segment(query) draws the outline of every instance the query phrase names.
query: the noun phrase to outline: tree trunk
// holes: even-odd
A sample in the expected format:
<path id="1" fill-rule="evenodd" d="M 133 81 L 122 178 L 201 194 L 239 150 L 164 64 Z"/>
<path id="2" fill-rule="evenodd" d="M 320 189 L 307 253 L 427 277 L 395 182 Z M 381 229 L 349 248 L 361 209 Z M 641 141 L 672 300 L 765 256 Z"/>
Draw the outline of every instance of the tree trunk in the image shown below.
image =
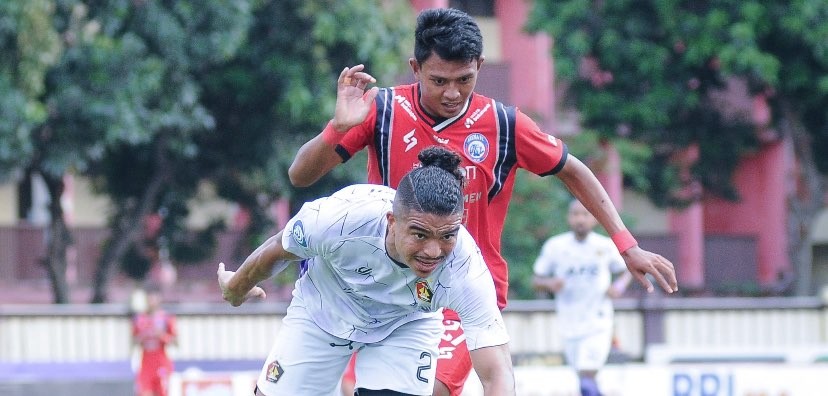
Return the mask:
<path id="1" fill-rule="evenodd" d="M 784 134 L 791 137 L 793 145 L 793 150 L 797 164 L 796 169 L 797 174 L 794 180 L 796 184 L 789 200 L 789 217 L 788 222 L 789 244 L 789 254 L 796 273 L 796 286 L 795 291 L 797 295 L 810 295 L 814 294 L 812 275 L 813 270 L 812 243 L 812 233 L 813 223 L 822 207 L 826 178 L 820 174 L 815 162 L 810 133 L 801 123 L 798 113 L 794 111 L 791 106 L 783 105 L 783 118 L 781 124 Z"/>
<path id="2" fill-rule="evenodd" d="M 47 256 L 43 261 L 49 277 L 53 293 L 53 301 L 57 304 L 65 304 L 69 302 L 69 291 L 66 277 L 67 263 L 67 249 L 72 240 L 70 232 L 66 224 L 61 203 L 61 198 L 65 187 L 62 176 L 54 176 L 41 172 L 50 196 L 49 210 L 50 214 L 50 223 L 48 227 Z"/>
<path id="3" fill-rule="evenodd" d="M 93 292 L 91 303 L 104 303 L 108 301 L 108 285 L 112 270 L 122 259 L 132 244 L 140 237 L 143 230 L 143 218 L 153 212 L 159 196 L 168 182 L 171 172 L 171 168 L 167 155 L 167 138 L 161 133 L 155 147 L 155 173 L 141 196 L 119 208 L 112 225 L 112 233 L 98 261 L 93 282 Z"/>

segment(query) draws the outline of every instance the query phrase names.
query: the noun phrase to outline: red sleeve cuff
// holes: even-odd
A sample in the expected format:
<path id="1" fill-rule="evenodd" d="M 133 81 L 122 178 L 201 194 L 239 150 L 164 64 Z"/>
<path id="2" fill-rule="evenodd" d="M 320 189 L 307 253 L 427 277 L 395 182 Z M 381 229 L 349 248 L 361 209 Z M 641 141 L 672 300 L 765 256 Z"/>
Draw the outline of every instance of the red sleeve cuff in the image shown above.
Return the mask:
<path id="1" fill-rule="evenodd" d="M 624 230 L 617 232 L 611 236 L 611 238 L 620 253 L 624 254 L 623 253 L 638 244 L 637 242 L 629 230 L 625 229 Z"/>
<path id="2" fill-rule="evenodd" d="M 344 137 L 345 133 L 341 133 L 335 130 L 331 121 L 326 126 L 322 132 L 322 137 L 325 142 L 335 147 L 341 140 Z"/>

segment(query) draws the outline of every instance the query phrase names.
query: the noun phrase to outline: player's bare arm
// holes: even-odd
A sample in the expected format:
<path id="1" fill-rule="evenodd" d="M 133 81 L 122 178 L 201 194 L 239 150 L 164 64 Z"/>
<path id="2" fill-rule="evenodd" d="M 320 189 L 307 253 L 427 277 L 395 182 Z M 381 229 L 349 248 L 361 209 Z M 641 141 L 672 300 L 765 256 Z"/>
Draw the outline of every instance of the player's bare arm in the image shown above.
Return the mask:
<path id="1" fill-rule="evenodd" d="M 537 275 L 533 277 L 532 284 L 534 289 L 540 291 L 554 293 L 556 293 L 562 289 L 564 285 L 564 278 L 554 277 L 537 276 Z"/>
<path id="2" fill-rule="evenodd" d="M 630 281 L 632 280 L 632 275 L 628 271 L 624 271 L 618 278 L 614 280 L 610 286 L 607 291 L 608 296 L 613 299 L 621 297 L 626 290 Z"/>
<path id="3" fill-rule="evenodd" d="M 282 247 L 281 240 L 283 230 L 271 237 L 248 256 L 236 272 L 225 270 L 225 263 L 219 263 L 217 274 L 219 285 L 222 291 L 223 298 L 234 306 L 238 306 L 252 298 L 266 298 L 266 293 L 262 288 L 256 285 L 261 282 L 280 272 L 291 262 L 300 260 L 297 256 L 288 252 Z"/>
<path id="4" fill-rule="evenodd" d="M 515 395 L 515 384 L 514 375 L 512 367 L 511 356 L 508 344 L 481 348 L 470 351 L 470 354 L 473 366 L 483 386 L 485 396 Z"/>
<path id="5" fill-rule="evenodd" d="M 570 155 L 562 170 L 556 175 L 566 186 L 575 198 L 579 200 L 606 230 L 611 235 L 625 231 L 626 227 L 604 188 L 589 168 L 574 156 Z M 647 273 L 651 275 L 666 292 L 671 293 L 678 290 L 674 266 L 670 261 L 659 255 L 645 250 L 636 245 L 622 252 L 627 267 L 634 278 L 650 293 L 655 289 L 652 284 L 646 277 Z"/>
<path id="6" fill-rule="evenodd" d="M 375 78 L 364 71 L 364 65 L 360 64 L 352 67 L 343 69 L 337 81 L 337 97 L 334 117 L 326 127 L 324 131 L 303 145 L 298 151 L 288 171 L 289 178 L 293 185 L 299 187 L 306 187 L 314 183 L 343 161 L 334 150 L 335 144 L 331 143 L 337 141 L 350 129 L 360 124 L 366 119 L 378 91 L 377 86 L 366 90 L 367 86 L 376 82 Z"/>

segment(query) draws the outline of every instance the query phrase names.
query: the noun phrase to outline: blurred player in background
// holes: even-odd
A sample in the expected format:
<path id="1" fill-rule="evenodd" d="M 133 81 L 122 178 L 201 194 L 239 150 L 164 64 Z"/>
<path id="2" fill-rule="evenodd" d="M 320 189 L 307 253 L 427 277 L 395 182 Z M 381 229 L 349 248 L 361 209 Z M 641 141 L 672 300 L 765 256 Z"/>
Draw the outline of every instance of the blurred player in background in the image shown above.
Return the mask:
<path id="1" fill-rule="evenodd" d="M 606 363 L 612 344 L 614 311 L 611 299 L 622 295 L 630 282 L 631 276 L 611 239 L 592 231 L 598 222 L 580 202 L 573 200 L 569 207 L 567 220 L 571 231 L 551 237 L 545 242 L 535 263 L 533 285 L 537 290 L 554 293 L 559 330 L 563 338 L 564 353 L 567 364 L 577 371 L 582 396 L 600 396 L 595 377 L 598 371 Z M 617 275 L 616 280 L 612 280 L 613 275 Z"/>
<path id="2" fill-rule="evenodd" d="M 167 396 L 169 379 L 173 371 L 173 363 L 167 354 L 167 347 L 175 343 L 177 335 L 175 316 L 161 309 L 162 297 L 162 291 L 159 285 L 151 284 L 146 289 L 146 311 L 137 313 L 132 319 L 132 334 L 134 344 L 140 347 L 141 351 L 140 367 L 138 369 L 136 377 L 136 395 L 141 396 Z"/>
<path id="3" fill-rule="evenodd" d="M 473 18 L 457 9 L 428 9 L 420 13 L 416 21 L 414 57 L 409 62 L 417 83 L 389 88 L 367 87 L 377 81 L 361 65 L 345 68 L 339 76 L 335 115 L 323 131 L 299 149 L 289 170 L 290 181 L 297 186 L 308 186 L 364 148 L 368 148 L 368 182 L 396 187 L 402 176 L 418 164 L 417 155 L 423 148 L 437 143 L 460 154 L 468 182 L 465 188 L 465 210 L 463 222 L 480 247 L 494 279 L 500 308 L 507 304 L 508 273 L 507 264 L 500 252 L 502 231 L 517 169 L 524 169 L 540 176 L 555 175 L 563 182 L 572 194 L 583 203 L 613 238 L 629 269 L 649 292 L 653 287 L 644 274 L 650 274 L 667 293 L 678 290 L 673 264 L 660 256 L 640 248 L 622 221 L 605 190 L 590 169 L 569 153 L 562 141 L 540 130 L 537 124 L 519 110 L 474 92 L 479 71 L 484 61 L 481 32 Z M 456 312 L 446 309 L 444 319 L 445 329 L 438 366 L 436 396 L 459 395 L 471 369 L 471 364 Z"/>
<path id="4" fill-rule="evenodd" d="M 397 191 L 385 186 L 364 184 L 347 187 L 330 196 L 306 203 L 281 231 L 255 250 L 236 272 L 226 271 L 221 263 L 217 275 L 224 299 L 236 306 L 253 297 L 263 297 L 264 293 L 256 284 L 284 269 L 289 262 L 305 260 L 306 270 L 297 281 L 291 302 L 273 347 L 257 382 L 257 394 L 270 396 L 287 395 L 332 395 L 353 352 L 360 351 L 355 364 L 357 396 L 430 395 L 434 386 L 438 346 L 443 332 L 441 308 L 451 306 L 462 318 L 471 359 L 487 396 L 507 396 L 515 394 L 513 373 L 506 329 L 497 303 L 494 283 L 477 244 L 462 224 L 463 206 L 463 178 L 458 155 L 440 147 L 433 147 L 420 152 L 420 165 L 404 175 Z"/>

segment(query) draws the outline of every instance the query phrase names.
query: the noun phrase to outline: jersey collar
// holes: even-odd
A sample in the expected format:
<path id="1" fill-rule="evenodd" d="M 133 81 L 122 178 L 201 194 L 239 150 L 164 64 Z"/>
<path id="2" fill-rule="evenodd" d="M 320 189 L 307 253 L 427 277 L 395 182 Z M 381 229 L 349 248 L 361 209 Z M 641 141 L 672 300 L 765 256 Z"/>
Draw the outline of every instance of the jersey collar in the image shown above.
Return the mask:
<path id="1" fill-rule="evenodd" d="M 415 101 L 414 105 L 418 115 L 430 125 L 435 132 L 440 132 L 464 116 L 467 112 L 470 106 L 471 101 L 475 93 L 473 92 L 469 97 L 464 105 L 463 109 L 456 116 L 449 118 L 438 117 L 430 115 L 421 105 L 420 100 L 421 94 L 419 81 L 414 84 Z"/>

